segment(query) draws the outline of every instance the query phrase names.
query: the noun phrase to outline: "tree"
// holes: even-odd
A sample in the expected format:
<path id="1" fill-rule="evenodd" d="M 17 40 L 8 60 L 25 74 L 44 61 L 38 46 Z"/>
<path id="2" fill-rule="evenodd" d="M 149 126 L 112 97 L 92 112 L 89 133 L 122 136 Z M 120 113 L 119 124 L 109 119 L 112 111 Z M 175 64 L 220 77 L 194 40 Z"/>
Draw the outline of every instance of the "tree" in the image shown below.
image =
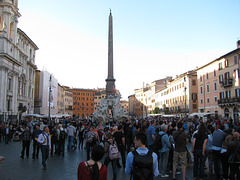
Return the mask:
<path id="1" fill-rule="evenodd" d="M 158 114 L 160 111 L 159 107 L 155 107 L 154 111 L 153 109 L 153 114 Z"/>

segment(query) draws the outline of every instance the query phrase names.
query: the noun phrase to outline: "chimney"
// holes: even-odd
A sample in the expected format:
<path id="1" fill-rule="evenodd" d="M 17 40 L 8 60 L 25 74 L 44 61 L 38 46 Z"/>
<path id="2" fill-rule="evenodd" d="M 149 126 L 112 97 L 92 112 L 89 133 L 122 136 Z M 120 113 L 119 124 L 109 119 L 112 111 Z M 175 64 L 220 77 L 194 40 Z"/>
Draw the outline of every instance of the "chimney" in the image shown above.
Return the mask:
<path id="1" fill-rule="evenodd" d="M 240 49 L 240 40 L 238 40 L 237 43 L 237 48 Z"/>

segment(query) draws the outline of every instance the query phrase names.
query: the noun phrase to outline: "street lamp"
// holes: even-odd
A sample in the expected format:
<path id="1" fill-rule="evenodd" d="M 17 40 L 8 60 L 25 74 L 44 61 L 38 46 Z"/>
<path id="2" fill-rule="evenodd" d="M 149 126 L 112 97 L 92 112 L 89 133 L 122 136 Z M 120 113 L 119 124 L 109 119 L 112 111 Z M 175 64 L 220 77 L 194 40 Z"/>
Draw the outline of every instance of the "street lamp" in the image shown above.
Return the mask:
<path id="1" fill-rule="evenodd" d="M 48 119 L 48 123 L 50 123 L 50 118 L 51 120 L 50 116 L 51 110 L 51 103 L 50 105 L 51 97 L 51 87 L 52 77 L 50 74 L 49 83 L 49 108 Z"/>
<path id="2" fill-rule="evenodd" d="M 184 84 L 185 98 L 185 119 L 187 119 L 187 115 L 186 102 L 186 88 L 187 90 L 186 83 L 186 76 L 184 76 Z"/>
<path id="3" fill-rule="evenodd" d="M 186 103 L 186 91 L 187 87 L 184 87 L 185 93 L 185 120 L 187 118 L 187 114 Z"/>

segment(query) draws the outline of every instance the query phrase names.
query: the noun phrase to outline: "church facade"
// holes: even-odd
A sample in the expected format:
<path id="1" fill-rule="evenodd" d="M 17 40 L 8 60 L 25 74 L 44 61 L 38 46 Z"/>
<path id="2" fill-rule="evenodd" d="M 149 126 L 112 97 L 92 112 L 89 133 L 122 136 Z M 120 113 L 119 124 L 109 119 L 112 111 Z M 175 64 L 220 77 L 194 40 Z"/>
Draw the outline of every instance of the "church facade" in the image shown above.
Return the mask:
<path id="1" fill-rule="evenodd" d="M 36 44 L 20 29 L 18 27 L 18 19 L 21 15 L 18 10 L 18 0 L 0 0 L 0 122 L 15 121 L 22 117 L 21 116 L 25 114 L 29 114 L 34 112 L 34 91 L 35 71 L 37 68 L 35 64 L 35 53 L 38 48 Z"/>

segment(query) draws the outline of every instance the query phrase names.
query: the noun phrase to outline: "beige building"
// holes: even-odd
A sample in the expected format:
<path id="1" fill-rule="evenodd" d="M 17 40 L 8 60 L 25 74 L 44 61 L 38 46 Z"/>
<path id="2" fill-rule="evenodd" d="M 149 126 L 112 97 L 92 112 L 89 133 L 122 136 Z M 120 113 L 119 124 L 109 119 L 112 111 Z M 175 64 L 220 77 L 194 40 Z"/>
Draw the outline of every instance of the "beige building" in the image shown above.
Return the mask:
<path id="1" fill-rule="evenodd" d="M 161 90 L 165 88 L 167 86 L 168 82 L 172 80 L 172 77 L 168 76 L 167 77 L 159 80 L 153 81 L 150 85 L 148 84 L 143 84 L 143 88 L 137 89 L 135 91 L 135 96 L 138 101 L 143 104 L 143 117 L 145 117 L 149 114 L 155 109 L 156 105 L 156 92 Z"/>
<path id="2" fill-rule="evenodd" d="M 20 29 L 18 27 L 18 19 L 21 15 L 18 10 L 18 1 L 2 0 L 0 2 L 0 88 L 0 121 L 15 121 L 22 118 L 20 117 L 25 114 L 29 114 L 34 112 L 34 91 L 35 85 L 34 85 L 36 65 L 35 64 L 35 53 L 38 48 L 34 42 Z"/>
<path id="3" fill-rule="evenodd" d="M 167 87 L 157 92 L 156 91 L 156 96 L 155 103 L 156 101 L 156 106 L 159 107 L 162 112 L 166 113 L 179 115 L 181 117 L 185 117 L 185 115 L 197 112 L 197 101 L 198 103 L 197 96 L 197 73 L 194 71 L 190 71 L 188 72 L 180 75 L 168 82 Z"/>
<path id="4" fill-rule="evenodd" d="M 227 119 L 231 118 L 235 120 L 239 120 L 240 94 L 239 78 L 239 74 L 240 40 L 237 43 L 237 49 L 230 52 L 224 55 L 197 69 L 199 87 L 198 88 L 198 112 L 207 112 L 214 113 L 216 118 L 225 118 Z"/>
<path id="5" fill-rule="evenodd" d="M 239 121 L 240 104 L 240 76 L 239 71 L 240 67 L 239 63 L 240 55 L 240 39 L 237 43 L 237 49 L 234 50 L 219 58 L 219 75 L 220 91 L 218 103 L 219 107 L 221 107 L 223 117 L 228 119 L 231 118 L 237 121 Z"/>
<path id="6" fill-rule="evenodd" d="M 201 113 L 214 113 L 216 118 L 221 114 L 221 110 L 218 105 L 219 94 L 220 90 L 219 77 L 219 65 L 220 59 L 217 59 L 201 67 L 196 70 L 197 74 L 198 86 L 198 112 Z"/>
<path id="7" fill-rule="evenodd" d="M 63 86 L 64 100 L 64 114 L 68 114 L 72 116 L 73 114 L 73 91 L 72 93 L 69 89 L 69 87 L 65 86 Z"/>

